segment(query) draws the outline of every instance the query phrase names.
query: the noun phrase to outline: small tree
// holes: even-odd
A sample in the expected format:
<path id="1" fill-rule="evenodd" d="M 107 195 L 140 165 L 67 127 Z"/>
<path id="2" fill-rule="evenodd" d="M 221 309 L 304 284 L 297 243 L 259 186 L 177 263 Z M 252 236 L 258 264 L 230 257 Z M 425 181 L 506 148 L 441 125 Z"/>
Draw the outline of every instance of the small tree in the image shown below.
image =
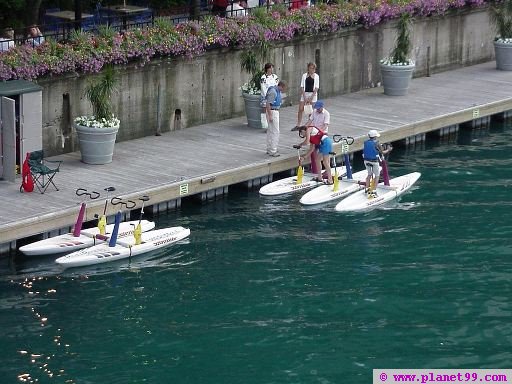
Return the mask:
<path id="1" fill-rule="evenodd" d="M 89 83 L 85 91 L 85 95 L 88 100 L 91 103 L 96 120 L 104 119 L 108 120 L 113 117 L 113 109 L 111 99 L 112 95 L 116 88 L 117 80 L 114 70 L 112 66 L 107 66 L 99 79 Z"/>
<path id="2" fill-rule="evenodd" d="M 246 93 L 256 94 L 260 94 L 260 82 L 261 78 L 264 73 L 262 69 L 264 62 L 268 56 L 270 51 L 270 45 L 266 42 L 262 42 L 259 46 L 243 51 L 240 58 L 241 64 L 241 69 L 251 75 L 250 80 L 242 86 L 242 91 Z"/>
<path id="3" fill-rule="evenodd" d="M 391 64 L 399 64 L 404 63 L 409 64 L 410 61 L 408 56 L 411 50 L 410 28 L 412 20 L 411 16 L 407 13 L 403 13 L 400 17 L 397 23 L 396 28 L 397 32 L 396 43 L 394 48 L 391 54 Z"/>
<path id="4" fill-rule="evenodd" d="M 496 39 L 512 39 L 512 0 L 506 0 L 497 6 L 495 5 L 491 7 L 491 16 L 492 20 L 495 24 L 497 35 Z"/>

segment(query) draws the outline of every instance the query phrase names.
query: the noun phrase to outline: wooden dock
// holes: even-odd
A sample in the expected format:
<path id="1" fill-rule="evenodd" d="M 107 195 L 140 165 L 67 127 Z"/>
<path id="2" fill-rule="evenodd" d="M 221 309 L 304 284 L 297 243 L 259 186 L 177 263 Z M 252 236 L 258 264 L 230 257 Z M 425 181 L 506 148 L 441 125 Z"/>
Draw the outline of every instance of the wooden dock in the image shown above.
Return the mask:
<path id="1" fill-rule="evenodd" d="M 291 146 L 300 142 L 296 132 L 289 131 L 296 123 L 297 106 L 294 99 L 293 106 L 282 108 L 280 116 L 281 133 L 280 142 L 280 158 L 267 157 L 264 131 L 247 127 L 245 117 L 241 117 L 131 141 L 116 143 L 114 161 L 107 165 L 88 165 L 80 162 L 80 152 L 54 157 L 64 161 L 60 172 L 54 179 L 60 190 L 56 191 L 50 187 L 46 193 L 19 193 L 19 185 L 0 181 L 0 251 L 15 247 L 15 240 L 37 234 L 69 228 L 74 222 L 82 198 L 75 195 L 75 189 L 80 188 L 102 192 L 104 187 L 115 186 L 117 197 L 136 198 L 144 194 L 151 196 L 150 203 L 157 209 L 178 201 L 186 196 L 226 191 L 227 186 L 256 179 L 268 180 L 273 174 L 294 168 L 297 164 L 297 152 Z M 350 148 L 351 152 L 360 151 L 368 129 L 377 129 L 382 133 L 381 142 L 392 142 L 461 123 L 512 110 L 512 72 L 495 70 L 495 61 L 412 80 L 408 96 L 392 97 L 384 95 L 381 87 L 325 99 L 325 107 L 331 114 L 329 133 L 353 136 L 357 139 Z M 88 203 L 87 220 L 92 220 L 94 214 L 101 213 L 104 202 L 102 198 Z"/>

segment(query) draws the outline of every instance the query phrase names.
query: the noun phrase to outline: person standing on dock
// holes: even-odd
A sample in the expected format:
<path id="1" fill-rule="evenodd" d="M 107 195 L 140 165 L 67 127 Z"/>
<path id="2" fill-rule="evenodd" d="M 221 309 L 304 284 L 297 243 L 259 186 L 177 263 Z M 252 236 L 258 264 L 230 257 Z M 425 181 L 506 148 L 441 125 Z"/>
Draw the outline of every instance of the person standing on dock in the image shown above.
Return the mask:
<path id="1" fill-rule="evenodd" d="M 312 112 L 312 108 L 313 104 L 317 101 L 317 95 L 319 88 L 319 75 L 315 73 L 316 69 L 316 63 L 310 62 L 307 66 L 307 72 L 302 75 L 300 87 L 300 96 L 299 107 L 297 117 L 297 123 L 296 127 L 301 126 L 303 114 L 305 110 L 305 105 L 309 106 L 309 112 L 305 112 L 308 117 L 308 119 Z"/>
<path id="2" fill-rule="evenodd" d="M 266 63 L 264 66 L 264 73 L 261 77 L 260 80 L 261 95 L 265 98 L 268 88 L 272 86 L 277 86 L 279 79 L 277 75 L 273 73 L 274 67 L 275 66 L 271 63 Z"/>
<path id="3" fill-rule="evenodd" d="M 279 123 L 279 112 L 282 102 L 281 92 L 285 91 L 286 87 L 286 83 L 283 81 L 279 81 L 277 85 L 269 87 L 266 93 L 265 100 L 265 108 L 268 125 L 266 140 L 267 152 L 268 155 L 274 157 L 280 156 L 278 149 L 278 145 L 280 132 Z"/>
<path id="4" fill-rule="evenodd" d="M 330 122 L 330 114 L 324 107 L 324 102 L 321 100 L 319 100 L 314 103 L 313 107 L 314 109 L 307 122 L 305 125 L 308 126 L 313 126 L 321 130 L 325 133 L 328 133 L 328 130 Z"/>
<path id="5" fill-rule="evenodd" d="M 368 173 L 365 185 L 365 191 L 368 195 L 368 198 L 372 198 L 377 197 L 376 188 L 380 175 L 380 157 L 390 152 L 393 148 L 384 149 L 376 138 L 380 137 L 380 133 L 376 130 L 370 130 L 368 133 L 368 139 L 364 142 L 363 153 L 364 164 Z"/>

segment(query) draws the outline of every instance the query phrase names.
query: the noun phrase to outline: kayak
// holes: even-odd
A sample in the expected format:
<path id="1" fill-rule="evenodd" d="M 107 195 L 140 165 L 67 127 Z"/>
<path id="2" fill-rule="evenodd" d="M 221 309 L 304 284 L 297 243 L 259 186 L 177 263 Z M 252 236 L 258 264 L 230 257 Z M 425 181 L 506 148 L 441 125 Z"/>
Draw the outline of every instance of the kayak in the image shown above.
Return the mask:
<path id="1" fill-rule="evenodd" d="M 389 180 L 389 186 L 379 184 L 376 189 L 377 197 L 371 198 L 369 199 L 363 190 L 355 193 L 347 197 L 340 202 L 335 207 L 336 211 L 344 212 L 355 211 L 365 211 L 370 210 L 394 199 L 401 195 L 411 188 L 420 177 L 422 173 L 414 172 L 399 177 L 393 178 Z"/>
<path id="2" fill-rule="evenodd" d="M 352 179 L 344 179 L 339 181 L 338 189 L 334 191 L 334 185 L 321 185 L 303 195 L 300 201 L 301 204 L 306 205 L 313 205 L 327 202 L 339 199 L 348 196 L 348 195 L 364 188 L 365 187 L 357 182 L 364 181 L 367 175 L 367 171 L 363 170 L 355 173 L 352 175 Z"/>
<path id="3" fill-rule="evenodd" d="M 20 247 L 19 250 L 24 254 L 28 256 L 39 256 L 62 253 L 69 252 L 73 252 L 85 248 L 93 246 L 104 241 L 94 237 L 100 233 L 98 227 L 87 229 L 82 229 L 79 236 L 75 237 L 72 232 L 42 240 Z M 135 220 L 121 223 L 119 229 L 119 237 L 125 237 L 133 234 L 134 229 L 140 220 Z M 155 225 L 153 221 L 141 220 L 142 231 L 145 232 L 154 229 Z M 112 232 L 115 224 L 110 224 L 105 227 L 107 236 Z"/>
<path id="4" fill-rule="evenodd" d="M 300 191 L 318 186 L 323 184 L 323 182 L 316 181 L 317 174 L 308 173 L 304 173 L 303 178 L 303 182 L 297 185 L 297 176 L 294 176 L 278 180 L 274 182 L 268 184 L 260 188 L 259 193 L 265 196 L 273 196 L 285 194 Z M 345 167 L 338 167 L 338 172 L 341 172 L 342 175 L 345 175 L 346 171 Z"/>
<path id="5" fill-rule="evenodd" d="M 99 244 L 92 247 L 80 250 L 56 259 L 56 263 L 65 268 L 79 267 L 109 262 L 128 258 L 165 247 L 185 238 L 190 235 L 190 229 L 179 226 L 155 230 L 142 233 L 141 240 L 141 244 L 136 245 L 134 237 L 124 240 L 117 240 L 116 245 L 111 247 L 108 243 Z"/>

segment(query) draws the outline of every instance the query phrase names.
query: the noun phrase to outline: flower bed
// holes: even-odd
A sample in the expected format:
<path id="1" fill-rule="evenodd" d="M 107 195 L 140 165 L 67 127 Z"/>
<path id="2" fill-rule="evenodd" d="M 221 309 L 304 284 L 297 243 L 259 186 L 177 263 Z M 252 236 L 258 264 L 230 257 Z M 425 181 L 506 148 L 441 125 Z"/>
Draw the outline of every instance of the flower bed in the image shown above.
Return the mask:
<path id="1" fill-rule="evenodd" d="M 97 120 L 95 116 L 79 116 L 74 119 L 75 124 L 86 127 L 99 128 L 103 128 L 118 127 L 120 124 L 120 120 L 114 116 L 109 119 L 102 118 Z"/>
<path id="2" fill-rule="evenodd" d="M 144 65 L 155 57 L 167 56 L 193 58 L 200 55 L 210 48 L 225 47 L 247 48 L 256 45 L 262 41 L 273 42 L 290 40 L 299 35 L 314 35 L 320 32 L 335 32 L 350 26 L 361 25 L 367 28 L 398 16 L 405 11 L 414 16 L 442 15 L 449 10 L 468 6 L 482 6 L 487 0 L 356 0 L 330 6 L 323 5 L 295 10 L 290 12 L 274 11 L 263 17 L 224 18 L 208 17 L 199 22 L 193 21 L 180 24 L 175 27 L 165 20 L 157 20 L 154 27 L 143 30 L 131 30 L 121 34 L 102 33 L 95 35 L 84 33 L 77 36 L 67 43 L 48 42 L 35 48 L 28 45 L 20 46 L 0 54 L 0 80 L 21 79 L 31 80 L 44 76 L 68 73 L 97 73 L 107 64 L 125 64 L 132 61 Z"/>

